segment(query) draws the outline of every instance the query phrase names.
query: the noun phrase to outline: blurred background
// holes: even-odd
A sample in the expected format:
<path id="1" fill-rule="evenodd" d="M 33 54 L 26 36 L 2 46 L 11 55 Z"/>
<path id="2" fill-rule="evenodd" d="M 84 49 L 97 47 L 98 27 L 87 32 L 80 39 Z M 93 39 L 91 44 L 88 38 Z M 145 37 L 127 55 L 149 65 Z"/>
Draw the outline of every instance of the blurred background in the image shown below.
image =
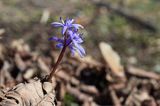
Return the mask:
<path id="1" fill-rule="evenodd" d="M 47 58 L 46 60 L 50 67 L 50 63 L 54 65 L 54 62 L 51 63 L 52 59 L 47 60 L 51 55 L 50 50 L 54 56 L 54 52 L 59 53 L 59 50 L 55 48 L 54 42 L 49 42 L 48 38 L 55 35 L 59 35 L 59 31 L 51 26 L 51 22 L 55 21 L 59 21 L 59 17 L 63 17 L 64 19 L 67 17 L 74 18 L 76 22 L 84 26 L 84 30 L 82 30 L 84 37 L 85 42 L 84 42 L 83 46 L 86 50 L 88 56 L 92 56 L 96 61 L 101 63 L 105 63 L 99 47 L 99 42 L 105 42 L 109 44 L 119 55 L 121 59 L 121 63 L 125 66 L 130 65 L 154 72 L 160 73 L 160 0 L 0 0 L 0 42 L 1 46 L 7 47 L 15 45 L 21 45 L 23 41 L 28 45 L 29 51 L 35 51 L 41 56 Z M 74 102 L 76 101 L 74 97 L 67 93 L 64 100 L 66 104 L 70 104 L 70 100 L 72 105 L 78 106 L 79 102 Z M 1 58 L 2 61 L 8 59 L 8 55 Z M 105 104 L 105 102 L 100 102 L 100 103 Z M 15 43 L 16 42 L 22 42 L 20 43 Z M 13 54 L 11 53 L 9 56 Z"/>

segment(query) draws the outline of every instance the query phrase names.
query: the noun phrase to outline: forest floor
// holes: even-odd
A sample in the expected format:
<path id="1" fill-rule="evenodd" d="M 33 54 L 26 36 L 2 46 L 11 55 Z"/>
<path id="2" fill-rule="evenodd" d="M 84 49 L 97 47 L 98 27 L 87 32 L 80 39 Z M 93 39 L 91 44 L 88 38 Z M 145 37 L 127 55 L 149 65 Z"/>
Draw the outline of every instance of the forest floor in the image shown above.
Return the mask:
<path id="1" fill-rule="evenodd" d="M 55 76 L 55 89 L 56 99 L 62 104 L 66 106 L 82 106 L 97 106 L 95 105 L 110 106 L 114 105 L 119 106 L 141 106 L 139 105 L 148 106 L 155 106 L 160 105 L 160 31 L 159 33 L 160 25 L 160 18 L 159 7 L 160 3 L 158 0 L 148 1 L 144 0 L 140 1 L 136 0 L 112 0 L 97 2 L 86 0 L 82 2 L 79 0 L 71 0 L 68 2 L 64 0 L 55 1 L 49 0 L 25 0 L 16 0 L 4 1 L 0 0 L 0 81 L 0 103 L 3 98 L 2 94 L 20 83 L 30 82 L 32 80 L 36 77 L 42 79 L 50 73 L 50 68 L 55 62 L 60 51 L 55 48 L 55 42 L 48 42 L 48 38 L 59 33 L 49 24 L 54 21 L 58 21 L 60 16 L 65 17 L 69 16 L 75 18 L 78 23 L 82 24 L 86 28 L 82 31 L 85 41 L 83 45 L 87 52 L 87 55 L 83 58 L 81 58 L 77 55 L 71 56 L 68 49 L 61 63 L 58 68 L 58 71 Z"/>

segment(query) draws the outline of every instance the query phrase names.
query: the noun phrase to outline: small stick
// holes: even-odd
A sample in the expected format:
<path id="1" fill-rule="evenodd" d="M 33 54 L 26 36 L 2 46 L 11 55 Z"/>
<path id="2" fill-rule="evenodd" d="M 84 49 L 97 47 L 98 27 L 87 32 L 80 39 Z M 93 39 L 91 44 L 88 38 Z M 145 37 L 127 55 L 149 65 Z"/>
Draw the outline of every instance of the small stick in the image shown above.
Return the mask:
<path id="1" fill-rule="evenodd" d="M 156 73 L 150 71 L 146 71 L 142 69 L 136 68 L 137 67 L 128 66 L 127 69 L 128 67 L 127 71 L 129 74 L 141 77 L 143 77 L 151 79 L 160 80 L 160 75 Z"/>
<path id="2" fill-rule="evenodd" d="M 114 91 L 112 87 L 109 87 L 110 93 L 114 106 L 121 106 L 120 100 L 119 99 L 116 94 L 115 89 Z"/>

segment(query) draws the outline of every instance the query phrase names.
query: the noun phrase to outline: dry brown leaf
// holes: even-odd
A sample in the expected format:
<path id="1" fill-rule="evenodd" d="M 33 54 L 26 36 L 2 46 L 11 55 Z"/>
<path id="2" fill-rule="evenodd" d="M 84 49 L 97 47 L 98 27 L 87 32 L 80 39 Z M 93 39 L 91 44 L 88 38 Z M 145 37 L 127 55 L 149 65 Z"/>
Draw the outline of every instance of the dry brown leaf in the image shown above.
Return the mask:
<path id="1" fill-rule="evenodd" d="M 34 80 L 27 83 L 21 83 L 17 85 L 11 89 L 6 92 L 1 92 L 0 101 L 0 106 L 45 106 L 43 105 L 50 106 L 55 106 L 56 104 L 55 98 L 55 94 L 54 90 L 55 84 L 48 82 L 43 82 L 43 83 L 39 80 Z"/>
<path id="2" fill-rule="evenodd" d="M 120 58 L 118 54 L 114 51 L 110 45 L 104 42 L 101 42 L 99 45 L 102 55 L 107 64 L 110 68 L 112 72 L 112 74 L 114 74 L 116 76 L 121 78 L 125 78 L 124 69 L 120 62 Z"/>
<path id="3" fill-rule="evenodd" d="M 42 14 L 42 16 L 40 22 L 43 24 L 45 24 L 48 20 L 50 16 L 50 11 L 47 9 L 45 9 Z"/>

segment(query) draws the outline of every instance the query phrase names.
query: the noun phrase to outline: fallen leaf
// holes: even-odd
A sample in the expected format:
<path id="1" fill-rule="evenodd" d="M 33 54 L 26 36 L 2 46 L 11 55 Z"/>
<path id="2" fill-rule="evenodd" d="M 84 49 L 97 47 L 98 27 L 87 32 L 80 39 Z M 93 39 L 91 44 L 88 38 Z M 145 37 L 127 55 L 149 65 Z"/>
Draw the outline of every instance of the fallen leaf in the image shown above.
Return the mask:
<path id="1" fill-rule="evenodd" d="M 21 83 L 15 86 L 11 89 L 5 92 L 1 92 L 0 95 L 0 106 L 45 106 L 43 105 L 50 106 L 56 106 L 55 92 L 54 90 L 55 84 L 53 84 L 49 82 L 43 82 L 37 79 L 38 80 L 33 80 L 28 83 Z"/>
<path id="2" fill-rule="evenodd" d="M 112 74 L 113 74 L 118 77 L 123 78 L 125 78 L 124 69 L 120 62 L 121 61 L 119 55 L 114 51 L 110 45 L 104 42 L 102 42 L 99 44 L 100 50 L 101 52 L 103 57 L 107 64 L 110 68 L 112 72 Z"/>

